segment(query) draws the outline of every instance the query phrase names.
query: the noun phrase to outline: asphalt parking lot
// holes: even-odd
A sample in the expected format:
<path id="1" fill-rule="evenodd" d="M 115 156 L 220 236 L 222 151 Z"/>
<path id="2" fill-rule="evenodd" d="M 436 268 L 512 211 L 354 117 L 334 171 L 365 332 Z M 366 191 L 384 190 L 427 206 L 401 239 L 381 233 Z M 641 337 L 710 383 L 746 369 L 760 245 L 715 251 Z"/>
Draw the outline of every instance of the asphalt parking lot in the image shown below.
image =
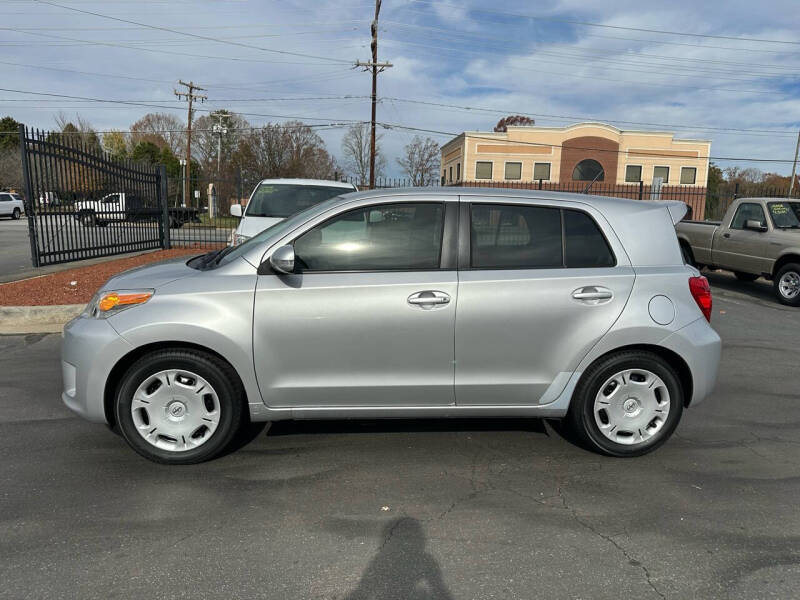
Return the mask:
<path id="1" fill-rule="evenodd" d="M 59 335 L 0 336 L 0 597 L 7 598 L 416 598 L 726 598 L 797 598 L 800 579 L 800 396 L 796 381 L 800 353 L 800 311 L 777 305 L 766 282 L 741 285 L 726 274 L 710 274 L 715 300 L 713 324 L 725 341 L 720 379 L 714 396 L 686 412 L 675 437 L 654 454 L 635 459 L 605 459 L 572 446 L 545 423 L 536 420 L 341 422 L 279 423 L 242 450 L 208 464 L 179 468 L 158 466 L 138 457 L 113 433 L 72 416 L 60 403 Z"/>

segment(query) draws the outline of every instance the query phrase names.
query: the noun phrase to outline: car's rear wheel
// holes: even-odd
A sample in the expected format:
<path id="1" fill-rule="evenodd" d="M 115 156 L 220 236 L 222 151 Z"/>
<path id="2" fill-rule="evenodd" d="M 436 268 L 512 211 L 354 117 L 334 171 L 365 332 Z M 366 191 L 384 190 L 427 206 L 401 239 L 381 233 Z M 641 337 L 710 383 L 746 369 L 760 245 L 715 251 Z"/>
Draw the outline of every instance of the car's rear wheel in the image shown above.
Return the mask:
<path id="1" fill-rule="evenodd" d="M 800 264 L 794 263 L 788 263 L 781 268 L 773 279 L 774 289 L 779 301 L 783 304 L 791 306 L 800 306 Z"/>
<path id="2" fill-rule="evenodd" d="M 21 212 L 19 208 L 14 208 L 13 212 L 12 217 L 14 220 L 19 220 L 21 215 Z"/>
<path id="3" fill-rule="evenodd" d="M 93 227 L 96 223 L 96 217 L 94 213 L 90 212 L 82 213 L 79 218 L 82 225 L 86 227 Z"/>
<path id="4" fill-rule="evenodd" d="M 229 365 L 213 355 L 193 350 L 174 349 L 156 351 L 137 360 L 124 375 L 117 391 L 115 414 L 121 433 L 131 447 L 144 457 L 156 462 L 171 464 L 193 464 L 214 458 L 225 451 L 246 421 L 243 389 L 236 373 Z"/>
<path id="5" fill-rule="evenodd" d="M 645 351 L 622 351 L 604 357 L 587 369 L 575 391 L 567 420 L 568 426 L 583 444 L 591 450 L 612 456 L 625 457 L 638 456 L 654 450 L 666 441 L 676 428 L 683 410 L 684 396 L 680 380 L 672 367 L 663 359 L 654 353 Z"/>
<path id="6" fill-rule="evenodd" d="M 733 273 L 738 280 L 746 282 L 750 282 L 754 281 L 759 278 L 759 274 L 754 274 L 737 271 Z"/>

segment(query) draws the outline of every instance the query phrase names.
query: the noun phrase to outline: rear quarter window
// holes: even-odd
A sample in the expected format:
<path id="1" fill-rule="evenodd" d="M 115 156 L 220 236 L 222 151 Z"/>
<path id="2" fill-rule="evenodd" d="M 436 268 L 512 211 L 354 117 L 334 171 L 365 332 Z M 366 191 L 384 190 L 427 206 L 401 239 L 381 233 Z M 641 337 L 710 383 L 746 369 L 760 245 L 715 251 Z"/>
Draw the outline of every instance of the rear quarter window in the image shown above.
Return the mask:
<path id="1" fill-rule="evenodd" d="M 588 214 L 574 210 L 564 210 L 565 260 L 567 268 L 589 268 L 612 267 L 616 265 L 616 260 L 605 237 L 597 224 Z"/>

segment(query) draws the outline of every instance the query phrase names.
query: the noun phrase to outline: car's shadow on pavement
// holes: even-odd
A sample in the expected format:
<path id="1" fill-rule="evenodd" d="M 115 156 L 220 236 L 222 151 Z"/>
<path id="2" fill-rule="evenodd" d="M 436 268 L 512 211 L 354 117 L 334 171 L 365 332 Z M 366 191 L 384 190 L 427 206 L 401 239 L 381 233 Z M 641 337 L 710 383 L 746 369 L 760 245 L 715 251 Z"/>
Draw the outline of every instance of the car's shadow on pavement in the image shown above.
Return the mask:
<path id="1" fill-rule="evenodd" d="M 742 294 L 754 299 L 762 301 L 775 307 L 786 308 L 778 302 L 774 292 L 772 282 L 764 279 L 760 278 L 752 282 L 739 281 L 732 273 L 725 271 L 709 271 L 705 269 L 701 272 L 709 281 L 712 286 L 721 290 Z"/>
<path id="2" fill-rule="evenodd" d="M 367 433 L 426 432 L 465 432 L 524 431 L 550 435 L 543 419 L 525 418 L 442 418 L 438 419 L 366 419 L 279 421 L 272 423 L 267 433 L 267 437 L 323 433 Z"/>

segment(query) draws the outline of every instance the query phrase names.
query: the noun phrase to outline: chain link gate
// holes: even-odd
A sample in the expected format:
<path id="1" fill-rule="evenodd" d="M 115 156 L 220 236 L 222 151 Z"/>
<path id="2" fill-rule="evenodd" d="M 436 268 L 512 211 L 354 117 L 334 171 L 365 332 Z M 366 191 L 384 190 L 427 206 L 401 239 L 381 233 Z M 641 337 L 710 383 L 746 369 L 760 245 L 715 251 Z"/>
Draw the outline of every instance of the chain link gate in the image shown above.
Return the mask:
<path id="1" fill-rule="evenodd" d="M 79 133 L 54 133 L 28 129 L 22 124 L 19 131 L 25 194 L 24 202 L 29 228 L 32 262 L 35 267 L 86 259 L 169 247 L 169 227 L 172 219 L 185 217 L 169 215 L 166 202 L 166 175 L 163 166 L 144 164 L 128 160 L 113 160 L 103 152 L 95 138 L 93 145 L 86 145 Z"/>

